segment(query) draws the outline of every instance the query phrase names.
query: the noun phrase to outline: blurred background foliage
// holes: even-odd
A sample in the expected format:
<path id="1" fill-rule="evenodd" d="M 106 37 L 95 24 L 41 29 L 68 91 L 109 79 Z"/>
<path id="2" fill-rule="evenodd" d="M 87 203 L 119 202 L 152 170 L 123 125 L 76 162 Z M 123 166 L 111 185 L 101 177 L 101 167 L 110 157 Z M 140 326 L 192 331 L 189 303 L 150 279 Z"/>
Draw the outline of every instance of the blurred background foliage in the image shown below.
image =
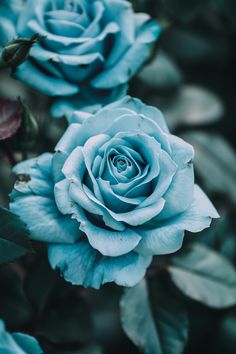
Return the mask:
<path id="1" fill-rule="evenodd" d="M 235 69 L 236 57 L 236 2 L 232 0 L 132 0 L 135 10 L 149 13 L 163 25 L 163 31 L 150 60 L 131 82 L 129 93 L 162 110 L 172 132 L 182 137 L 195 147 L 195 168 L 196 178 L 217 207 L 221 217 L 213 223 L 211 228 L 197 235 L 187 235 L 183 249 L 174 255 L 157 257 L 150 269 L 145 280 L 135 287 L 125 290 L 113 285 L 105 286 L 99 291 L 73 286 L 63 281 L 57 273 L 50 270 L 46 260 L 46 251 L 42 245 L 28 243 L 27 231 L 20 220 L 4 209 L 0 209 L 0 245 L 1 249 L 0 264 L 0 318 L 4 319 L 10 330 L 28 332 L 38 338 L 46 353 L 53 354 L 111 354 L 115 353 L 176 354 L 234 354 L 236 346 L 236 150 L 236 106 L 235 89 L 236 73 Z M 49 114 L 50 99 L 11 79 L 7 70 L 0 72 L 0 99 L 16 100 L 19 95 L 24 103 L 19 103 L 18 111 L 0 111 L 0 138 L 6 127 L 6 121 L 11 129 L 10 134 L 17 130 L 21 119 L 21 127 L 13 137 L 0 140 L 0 206 L 8 207 L 8 194 L 11 190 L 14 178 L 11 173 L 11 166 L 25 157 L 31 157 L 46 151 L 51 151 L 67 126 L 66 119 L 52 120 Z M 30 137 L 23 125 L 31 126 L 30 134 L 35 132 L 34 124 L 22 117 L 22 111 L 28 110 L 28 106 L 39 126 L 37 137 L 33 134 L 30 146 L 25 146 L 25 140 Z M 10 262 L 19 257 L 18 261 Z"/>

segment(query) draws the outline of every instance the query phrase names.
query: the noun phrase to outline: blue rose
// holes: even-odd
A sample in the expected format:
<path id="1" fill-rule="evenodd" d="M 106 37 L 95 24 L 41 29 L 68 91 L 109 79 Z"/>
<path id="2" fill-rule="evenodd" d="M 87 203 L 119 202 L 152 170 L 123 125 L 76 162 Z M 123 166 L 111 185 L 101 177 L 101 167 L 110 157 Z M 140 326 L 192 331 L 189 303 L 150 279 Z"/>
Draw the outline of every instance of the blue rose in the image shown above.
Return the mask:
<path id="1" fill-rule="evenodd" d="M 2 320 L 0 320 L 0 353 L 3 354 L 43 354 L 43 352 L 39 345 L 37 341 L 34 337 L 21 333 L 15 333 L 11 334 L 6 331 L 4 324 Z"/>
<path id="2" fill-rule="evenodd" d="M 56 147 L 54 154 L 44 154 L 38 158 L 21 163 L 15 169 L 16 173 L 29 175 L 25 182 L 17 182 L 12 195 L 11 209 L 20 216 L 30 229 L 32 238 L 49 243 L 48 256 L 52 268 L 59 268 L 65 279 L 73 283 L 98 288 L 105 283 L 113 281 L 119 285 L 133 286 L 142 278 L 154 255 L 168 254 L 177 251 L 182 245 L 185 229 L 195 233 L 209 226 L 212 218 L 218 217 L 217 212 L 205 194 L 194 182 L 193 163 L 193 148 L 181 139 L 171 134 L 160 111 L 153 107 L 144 105 L 140 100 L 128 97 L 105 107 L 90 117 L 75 111 L 73 118 L 74 122 L 68 128 Z"/>
<path id="3" fill-rule="evenodd" d="M 141 13 L 135 14 L 130 3 L 123 0 L 27 0 L 18 15 L 15 25 L 17 35 L 30 38 L 35 32 L 47 38 L 31 50 L 29 60 L 19 67 L 15 76 L 29 85 L 45 94 L 52 96 L 67 96 L 76 97 L 77 104 L 91 104 L 99 102 L 114 101 L 116 97 L 124 96 L 129 79 L 133 76 L 150 55 L 151 44 L 157 39 L 160 31 L 159 25 L 146 14 Z"/>

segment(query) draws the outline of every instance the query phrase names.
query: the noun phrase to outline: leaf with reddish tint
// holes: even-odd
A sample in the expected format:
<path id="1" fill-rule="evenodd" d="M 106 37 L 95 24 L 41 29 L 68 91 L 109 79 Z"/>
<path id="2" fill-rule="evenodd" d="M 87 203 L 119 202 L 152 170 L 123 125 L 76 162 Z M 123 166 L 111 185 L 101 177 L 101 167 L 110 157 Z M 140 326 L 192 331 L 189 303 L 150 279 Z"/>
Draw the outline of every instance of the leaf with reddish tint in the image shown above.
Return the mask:
<path id="1" fill-rule="evenodd" d="M 17 131 L 21 124 L 21 120 L 22 106 L 19 102 L 6 99 L 0 98 L 0 140 L 3 140 L 12 137 Z"/>

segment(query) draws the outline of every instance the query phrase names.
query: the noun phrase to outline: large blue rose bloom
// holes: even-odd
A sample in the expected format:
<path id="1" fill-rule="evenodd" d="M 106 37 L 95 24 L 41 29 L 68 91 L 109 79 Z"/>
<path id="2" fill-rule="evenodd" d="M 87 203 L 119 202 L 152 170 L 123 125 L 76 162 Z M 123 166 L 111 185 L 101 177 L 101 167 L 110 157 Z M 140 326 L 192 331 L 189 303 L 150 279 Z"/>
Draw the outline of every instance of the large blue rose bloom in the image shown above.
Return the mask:
<path id="1" fill-rule="evenodd" d="M 35 32 L 47 37 L 31 50 L 29 59 L 19 67 L 16 73 L 16 77 L 45 94 L 52 96 L 74 96 L 80 105 L 89 105 L 97 102 L 101 103 L 114 101 L 117 97 L 124 96 L 129 80 L 150 55 L 151 44 L 157 39 L 160 29 L 156 22 L 151 20 L 149 16 L 143 13 L 135 14 L 130 3 L 122 0 L 27 0 L 18 15 L 18 19 L 15 23 L 15 29 L 18 36 L 31 37 Z"/>
<path id="2" fill-rule="evenodd" d="M 127 97 L 102 109 L 89 117 L 76 111 L 71 119 L 75 122 L 71 124 L 57 145 L 54 154 L 44 154 L 38 158 L 21 163 L 14 169 L 17 174 L 27 174 L 31 177 L 16 183 L 12 196 L 11 210 L 20 216 L 30 229 L 32 238 L 49 243 L 48 250 L 49 262 L 53 268 L 59 268 L 65 279 L 73 283 L 98 288 L 104 283 L 115 281 L 118 285 L 132 286 L 141 280 L 154 255 L 162 255 L 177 251 L 182 245 L 185 229 L 195 233 L 209 226 L 212 218 L 218 217 L 217 212 L 205 194 L 194 182 L 193 163 L 193 148 L 181 139 L 170 134 L 161 112 L 155 108 L 145 105 L 139 100 Z"/>
<path id="3" fill-rule="evenodd" d="M 43 354 L 43 352 L 39 345 L 37 341 L 34 337 L 21 333 L 15 333 L 11 334 L 6 331 L 3 321 L 0 320 L 0 353 L 3 354 Z"/>

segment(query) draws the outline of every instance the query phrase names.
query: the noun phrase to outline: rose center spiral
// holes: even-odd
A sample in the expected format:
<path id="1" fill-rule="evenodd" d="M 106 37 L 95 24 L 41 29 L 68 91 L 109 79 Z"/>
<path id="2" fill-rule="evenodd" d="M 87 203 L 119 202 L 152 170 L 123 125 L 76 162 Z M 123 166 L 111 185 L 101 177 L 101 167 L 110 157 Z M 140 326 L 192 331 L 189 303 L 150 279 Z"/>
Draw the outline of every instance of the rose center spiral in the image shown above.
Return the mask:
<path id="1" fill-rule="evenodd" d="M 64 0 L 60 1 L 56 0 L 51 0 L 52 8 L 54 10 L 63 9 L 66 11 L 72 12 L 76 12 L 79 14 L 83 12 L 82 8 L 83 7 L 79 6 L 78 1 L 74 0 Z"/>
<path id="2" fill-rule="evenodd" d="M 112 160 L 113 165 L 115 166 L 118 172 L 122 172 L 126 170 L 129 166 L 130 168 L 132 164 L 130 160 L 126 156 L 122 155 L 116 155 L 118 156 L 114 156 Z"/>

